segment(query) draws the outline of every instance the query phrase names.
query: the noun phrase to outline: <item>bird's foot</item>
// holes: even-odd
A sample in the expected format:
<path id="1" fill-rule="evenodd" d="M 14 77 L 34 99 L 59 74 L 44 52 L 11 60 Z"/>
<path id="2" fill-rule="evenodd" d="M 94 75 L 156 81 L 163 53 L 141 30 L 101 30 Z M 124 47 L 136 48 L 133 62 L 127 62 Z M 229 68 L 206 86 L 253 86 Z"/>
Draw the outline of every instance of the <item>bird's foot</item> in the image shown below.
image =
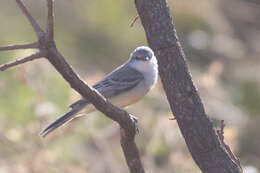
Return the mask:
<path id="1" fill-rule="evenodd" d="M 133 122 L 135 126 L 135 130 L 138 135 L 139 133 L 139 127 L 138 122 L 138 118 L 130 114 L 129 113 L 130 118 Z"/>

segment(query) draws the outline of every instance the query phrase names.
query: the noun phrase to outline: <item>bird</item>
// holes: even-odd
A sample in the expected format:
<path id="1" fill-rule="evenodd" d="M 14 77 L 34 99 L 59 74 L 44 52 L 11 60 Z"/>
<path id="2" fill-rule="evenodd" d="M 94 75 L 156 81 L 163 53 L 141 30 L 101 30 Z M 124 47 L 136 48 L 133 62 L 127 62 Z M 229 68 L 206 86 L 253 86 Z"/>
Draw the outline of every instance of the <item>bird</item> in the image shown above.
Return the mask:
<path id="1" fill-rule="evenodd" d="M 144 97 L 155 85 L 157 81 L 158 75 L 158 65 L 157 60 L 152 49 L 147 46 L 140 46 L 135 49 L 130 55 L 129 59 L 122 65 L 117 68 L 106 76 L 101 80 L 92 86 L 96 90 L 113 104 L 121 108 L 131 105 L 135 103 Z M 65 114 L 52 123 L 40 132 L 40 136 L 45 137 L 59 127 L 70 121 L 74 118 L 80 115 L 84 115 L 96 111 L 95 107 L 89 102 L 87 98 L 81 98 L 69 106 L 70 110 Z"/>

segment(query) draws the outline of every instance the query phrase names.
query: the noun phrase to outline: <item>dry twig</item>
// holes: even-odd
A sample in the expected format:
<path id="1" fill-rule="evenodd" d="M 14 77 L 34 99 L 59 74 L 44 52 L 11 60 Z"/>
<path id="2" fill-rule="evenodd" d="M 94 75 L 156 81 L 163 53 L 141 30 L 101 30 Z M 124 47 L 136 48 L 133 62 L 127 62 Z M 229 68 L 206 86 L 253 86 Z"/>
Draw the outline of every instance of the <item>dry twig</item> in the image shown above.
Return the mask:
<path id="1" fill-rule="evenodd" d="M 0 51 L 14 50 L 21 49 L 26 49 L 39 48 L 39 43 L 37 42 L 32 42 L 34 43 L 22 44 L 12 45 L 4 46 L 0 46 Z"/>
<path id="2" fill-rule="evenodd" d="M 1 65 L 0 66 L 0 71 L 3 71 L 11 67 L 17 66 L 17 65 L 25 63 L 33 60 L 38 59 L 44 56 L 45 54 L 43 52 L 39 52 L 34 54 L 33 54 L 27 57 L 20 59 L 18 59 L 14 61 Z"/>

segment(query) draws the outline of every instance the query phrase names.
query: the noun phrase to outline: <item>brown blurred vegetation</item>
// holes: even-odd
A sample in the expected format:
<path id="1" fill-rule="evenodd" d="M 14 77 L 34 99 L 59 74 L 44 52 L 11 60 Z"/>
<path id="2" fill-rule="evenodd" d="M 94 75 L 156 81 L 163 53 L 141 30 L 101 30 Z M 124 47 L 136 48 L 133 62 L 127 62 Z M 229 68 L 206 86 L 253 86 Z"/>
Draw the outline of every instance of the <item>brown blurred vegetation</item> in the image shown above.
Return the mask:
<path id="1" fill-rule="evenodd" d="M 217 1 L 195 0 L 186 1 L 177 0 L 168 2 L 173 13 L 178 34 L 184 48 L 194 81 L 199 90 L 209 116 L 217 128 L 220 124 L 220 120 L 224 119 L 227 125 L 225 129 L 225 140 L 239 157 L 246 173 L 256 173 L 260 172 L 260 80 L 260 3 L 256 0 L 221 0 Z M 67 106 L 74 100 L 79 97 L 45 60 L 40 60 L 0 73 L 0 173 L 50 173 L 67 172 L 120 173 L 128 171 L 124 159 L 119 142 L 119 130 L 117 125 L 98 112 L 94 113 L 71 122 L 46 139 L 41 139 L 38 134 L 46 125 L 68 110 Z M 132 19 L 137 15 L 135 9 L 133 1 L 122 1 L 104 0 L 92 1 L 88 0 L 68 1 L 55 1 L 56 15 L 56 22 L 55 27 L 57 46 L 70 63 L 89 84 L 93 84 L 107 73 L 127 60 L 130 52 L 137 46 L 146 44 L 145 37 L 140 21 L 136 22 L 133 28 L 128 27 Z M 193 172 L 200 172 L 191 158 L 175 121 L 170 121 L 171 114 L 160 83 L 141 101 L 127 110 L 139 118 L 140 133 L 136 140 L 141 153 L 145 168 L 148 173 Z M 34 41 L 35 37 L 30 26 L 16 6 L 15 1 L 0 1 L 0 45 L 29 42 Z M 44 25 L 46 12 L 45 1 L 24 0 L 27 5 L 41 25 Z M 0 53 L 0 63 L 6 62 L 14 57 L 20 57 L 30 54 L 33 50 L 25 51 L 9 51 Z"/>

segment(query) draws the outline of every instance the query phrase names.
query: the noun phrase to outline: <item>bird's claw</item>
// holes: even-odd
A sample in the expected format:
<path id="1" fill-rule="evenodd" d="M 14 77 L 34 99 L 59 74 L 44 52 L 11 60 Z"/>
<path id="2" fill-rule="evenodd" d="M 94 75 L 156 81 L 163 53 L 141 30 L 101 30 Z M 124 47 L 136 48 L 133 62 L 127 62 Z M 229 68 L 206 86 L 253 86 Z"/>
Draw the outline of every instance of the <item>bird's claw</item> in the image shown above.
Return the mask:
<path id="1" fill-rule="evenodd" d="M 139 133 L 139 127 L 138 122 L 138 118 L 130 114 L 129 113 L 130 118 L 134 124 L 135 126 L 135 130 L 138 135 Z"/>

